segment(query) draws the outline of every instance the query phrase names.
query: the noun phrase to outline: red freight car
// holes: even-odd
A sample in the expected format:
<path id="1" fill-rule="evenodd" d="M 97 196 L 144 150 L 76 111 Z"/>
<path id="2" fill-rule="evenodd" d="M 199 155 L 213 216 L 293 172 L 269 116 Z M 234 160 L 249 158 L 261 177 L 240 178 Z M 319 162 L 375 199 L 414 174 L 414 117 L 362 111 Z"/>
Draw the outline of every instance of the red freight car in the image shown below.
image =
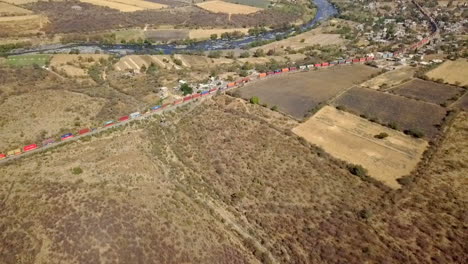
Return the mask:
<path id="1" fill-rule="evenodd" d="M 6 158 L 6 154 L 0 154 L 0 160 L 1 160 Z"/>
<path id="2" fill-rule="evenodd" d="M 323 68 L 324 67 L 329 66 L 329 63 L 327 62 L 323 62 L 325 63 L 322 63 Z"/>
<path id="3" fill-rule="evenodd" d="M 234 82 L 230 82 L 232 83 L 228 83 L 227 86 L 228 88 L 233 87 L 237 84 Z"/>
<path id="4" fill-rule="evenodd" d="M 183 100 L 184 102 L 188 101 L 192 99 L 192 95 L 190 95 L 183 98 Z"/>
<path id="5" fill-rule="evenodd" d="M 267 76 L 267 73 L 260 73 L 259 76 L 259 78 L 262 78 Z"/>
<path id="6" fill-rule="evenodd" d="M 192 96 L 193 100 L 195 98 L 201 97 L 201 94 L 197 93 L 195 94 L 193 94 Z"/>
<path id="7" fill-rule="evenodd" d="M 362 58 L 360 58 L 359 61 L 361 62 L 365 62 L 366 60 L 366 58 L 364 57 Z"/>
<path id="8" fill-rule="evenodd" d="M 91 131 L 89 128 L 84 128 L 86 129 L 82 129 L 78 131 L 78 134 L 81 135 L 88 133 Z"/>
<path id="9" fill-rule="evenodd" d="M 319 64 L 316 64 L 313 66 L 317 67 L 321 67 L 323 65 Z"/>
<path id="10" fill-rule="evenodd" d="M 374 57 L 368 57 L 367 56 L 366 61 L 370 61 L 374 60 Z"/>
<path id="11" fill-rule="evenodd" d="M 23 149 L 24 152 L 33 151 L 31 150 L 37 149 L 37 144 L 30 144 L 32 145 L 25 146 Z"/>
<path id="12" fill-rule="evenodd" d="M 250 81 L 250 78 L 248 77 L 246 77 L 242 79 L 242 82 L 246 83 Z"/>
<path id="13" fill-rule="evenodd" d="M 267 72 L 267 75 L 274 75 L 275 74 L 274 71 L 271 71 Z"/>
<path id="14" fill-rule="evenodd" d="M 280 71 L 285 72 L 289 72 L 289 68 L 284 68 Z"/>
<path id="15" fill-rule="evenodd" d="M 361 61 L 357 58 L 358 59 L 353 59 L 352 61 L 353 63 L 357 63 Z"/>
<path id="16" fill-rule="evenodd" d="M 296 71 L 297 69 L 297 67 L 290 67 L 289 70 L 292 71 Z"/>
<path id="17" fill-rule="evenodd" d="M 118 121 L 121 122 L 125 121 L 129 119 L 129 116 L 124 116 L 120 118 L 119 117 Z"/>

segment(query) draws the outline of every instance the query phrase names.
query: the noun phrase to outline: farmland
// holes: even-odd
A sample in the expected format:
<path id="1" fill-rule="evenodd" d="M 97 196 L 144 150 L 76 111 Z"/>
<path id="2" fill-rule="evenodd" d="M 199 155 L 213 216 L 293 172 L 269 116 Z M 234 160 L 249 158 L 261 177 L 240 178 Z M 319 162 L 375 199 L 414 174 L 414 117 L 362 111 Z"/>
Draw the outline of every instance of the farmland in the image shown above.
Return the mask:
<path id="1" fill-rule="evenodd" d="M 272 1 L 266 0 L 224 0 L 224 1 L 233 3 L 238 4 L 251 6 L 259 8 L 268 8 Z"/>
<path id="2" fill-rule="evenodd" d="M 114 262 L 135 263 L 139 261 L 146 263 L 307 263 L 380 263 L 397 258 L 399 262 L 424 262 L 428 259 L 436 258 L 447 263 L 462 263 L 466 256 L 464 224 L 464 208 L 460 204 L 467 191 L 465 183 L 468 116 L 459 115 L 432 164 L 409 185 L 396 192 L 350 174 L 345 164 L 289 132 L 291 125 L 288 118 L 279 113 L 226 96 L 219 96 L 195 108 L 187 108 L 165 116 L 164 122 L 157 118 L 59 148 L 0 167 L 0 195 L 7 198 L 1 212 L 9 217 L 0 217 L 0 224 L 3 228 L 0 238 L 8 243 L 0 244 L 1 258 L 10 261 L 19 258 L 33 261 L 90 263 L 108 260 Z M 102 253 L 92 248 L 106 248 Z M 102 226 L 97 233 L 96 226 Z"/>
<path id="3" fill-rule="evenodd" d="M 415 67 L 405 66 L 398 69 L 386 72 L 367 81 L 360 85 L 361 87 L 375 89 L 375 90 L 382 89 L 387 89 L 394 86 L 402 83 L 411 79 L 416 71 Z"/>
<path id="4" fill-rule="evenodd" d="M 466 94 L 463 96 L 454 104 L 455 106 L 460 108 L 464 110 L 464 111 L 468 111 L 468 93 L 464 93 Z"/>
<path id="5" fill-rule="evenodd" d="M 51 55 L 38 54 L 36 55 L 27 55 L 9 56 L 7 59 L 7 64 L 11 65 L 12 66 L 30 66 L 35 64 L 39 66 L 43 66 L 49 63 L 49 61 L 51 57 Z"/>
<path id="6" fill-rule="evenodd" d="M 422 132 L 426 138 L 430 139 L 435 137 L 439 131 L 438 126 L 442 125 L 446 113 L 446 109 L 437 105 L 415 100 L 400 96 L 364 88 L 352 88 L 334 101 L 334 105 L 341 107 L 358 115 L 364 116 L 370 119 L 375 119 L 376 122 L 383 124 L 390 124 L 401 130 L 412 130 Z"/>
<path id="7" fill-rule="evenodd" d="M 459 59 L 454 61 L 447 61 L 442 64 L 436 68 L 432 70 L 426 74 L 428 78 L 436 80 L 441 78 L 445 82 L 452 84 L 463 86 L 468 84 L 468 61 L 465 59 Z"/>
<path id="8" fill-rule="evenodd" d="M 455 101 L 459 96 L 463 94 L 464 90 L 461 88 L 454 86 L 447 85 L 419 79 L 414 79 L 392 90 L 394 93 L 411 98 L 421 100 L 432 103 L 439 104 L 448 104 L 449 100 Z"/>
<path id="9" fill-rule="evenodd" d="M 109 55 L 99 54 L 84 54 L 82 55 L 64 54 L 53 55 L 53 56 L 50 62 L 50 66 L 51 66 L 53 70 L 59 73 L 63 73 L 64 76 L 75 77 L 84 77 L 88 76 L 87 71 L 86 71 L 90 66 L 94 65 L 102 59 L 107 60 L 109 57 Z"/>
<path id="10" fill-rule="evenodd" d="M 10 16 L 4 17 L 0 17 L 0 36 L 29 36 L 38 33 L 48 22 L 48 18 L 42 15 L 30 14 L 32 15 Z"/>
<path id="11" fill-rule="evenodd" d="M 131 12 L 144 10 L 149 9 L 160 9 L 166 7 L 166 5 L 164 5 L 147 1 L 141 0 L 80 0 L 81 2 L 107 7 L 114 9 L 116 9 L 122 12 Z"/>
<path id="12" fill-rule="evenodd" d="M 214 0 L 216 1 L 210 1 L 199 3 L 198 2 L 197 6 L 210 12 L 216 13 L 237 14 L 249 14 L 257 12 L 261 10 L 262 9 L 246 5 L 236 4 L 222 1 L 218 1 Z"/>
<path id="13" fill-rule="evenodd" d="M 419 161 L 422 154 L 427 146 L 427 142 L 419 139 L 414 139 L 404 134 L 371 122 L 367 120 L 351 114 L 341 111 L 329 106 L 326 106 L 308 120 L 292 130 L 296 134 L 304 138 L 311 143 L 319 146 L 335 157 L 346 161 L 353 164 L 357 164 L 361 165 L 369 171 L 369 175 L 393 188 L 399 188 L 400 186 L 396 180 L 398 178 L 408 174 L 414 169 Z M 390 135 L 383 139 L 378 139 L 373 136 L 383 133 Z"/>
<path id="14" fill-rule="evenodd" d="M 345 43 L 345 40 L 341 38 L 339 34 L 334 34 L 322 33 L 323 29 L 318 28 L 298 35 L 296 36 L 285 39 L 261 46 L 261 48 L 266 50 L 273 49 L 279 49 L 283 47 L 289 47 L 295 50 L 309 46 L 317 45 L 340 45 Z"/>
<path id="15" fill-rule="evenodd" d="M 1 2 L 0 3 L 0 17 L 9 16 L 16 15 L 14 16 L 21 15 L 28 15 L 32 14 L 32 11 L 16 6 L 7 3 Z"/>
<path id="16" fill-rule="evenodd" d="M 321 70 L 289 74 L 280 78 L 274 77 L 268 79 L 260 82 L 249 84 L 239 90 L 241 97 L 248 99 L 254 96 L 259 97 L 261 103 L 270 106 L 277 106 L 279 110 L 291 115 L 299 119 L 303 118 L 310 110 L 325 102 L 343 90 L 361 82 L 366 80 L 369 76 L 378 72 L 377 69 L 361 65 L 337 67 Z M 340 78 L 335 77 L 340 75 Z"/>

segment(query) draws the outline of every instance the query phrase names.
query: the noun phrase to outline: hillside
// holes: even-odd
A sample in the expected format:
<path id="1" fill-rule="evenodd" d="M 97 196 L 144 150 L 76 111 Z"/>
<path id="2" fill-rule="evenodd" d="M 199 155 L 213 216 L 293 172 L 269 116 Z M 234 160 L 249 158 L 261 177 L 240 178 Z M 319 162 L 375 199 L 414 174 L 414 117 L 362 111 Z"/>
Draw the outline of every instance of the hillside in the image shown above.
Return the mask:
<path id="1" fill-rule="evenodd" d="M 467 160 L 468 114 L 459 114 L 442 145 L 433 158 L 433 163 L 402 189 L 393 191 L 371 180 L 362 179 L 349 173 L 344 164 L 289 132 L 298 123 L 273 111 L 226 96 L 218 96 L 196 107 L 192 105 L 179 110 L 175 113 L 129 125 L 125 127 L 23 159 L 0 168 L 0 242 L 0 259 L 8 263 L 95 263 L 99 262 L 142 263 L 425 263 L 437 261 L 441 263 L 463 263 L 467 253 L 464 215 L 467 199 L 466 168 Z"/>

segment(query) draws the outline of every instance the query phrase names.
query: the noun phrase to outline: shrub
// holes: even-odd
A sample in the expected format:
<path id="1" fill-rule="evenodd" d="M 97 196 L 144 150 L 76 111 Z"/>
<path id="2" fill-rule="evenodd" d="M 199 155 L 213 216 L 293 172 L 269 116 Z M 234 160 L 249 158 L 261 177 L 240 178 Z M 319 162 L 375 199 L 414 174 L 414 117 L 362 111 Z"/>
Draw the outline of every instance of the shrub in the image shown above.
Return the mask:
<path id="1" fill-rule="evenodd" d="M 383 132 L 380 133 L 374 136 L 374 138 L 381 139 L 383 139 L 389 136 L 387 133 Z"/>
<path id="2" fill-rule="evenodd" d="M 276 111 L 278 110 L 278 107 L 275 105 L 271 107 L 271 110 Z"/>
<path id="3" fill-rule="evenodd" d="M 259 104 L 259 98 L 256 96 L 254 96 L 250 98 L 250 103 L 255 104 Z"/>
<path id="4" fill-rule="evenodd" d="M 387 124 L 388 127 L 393 129 L 397 130 L 398 128 L 397 124 L 392 122 L 392 123 Z"/>
<path id="5" fill-rule="evenodd" d="M 352 174 L 361 177 L 366 177 L 367 175 L 367 170 L 363 167 L 360 165 L 355 164 L 351 164 L 349 165 L 348 166 L 348 171 Z"/>
<path id="6" fill-rule="evenodd" d="M 73 173 L 71 174 L 78 175 L 80 174 L 84 171 L 79 167 L 74 167 L 76 168 L 72 168 L 71 172 Z"/>
<path id="7" fill-rule="evenodd" d="M 343 106 L 336 106 L 337 111 L 338 110 L 344 111 L 347 109 Z"/>
<path id="8" fill-rule="evenodd" d="M 367 219 L 371 217 L 372 215 L 371 211 L 367 209 L 363 209 L 358 212 L 358 216 L 362 219 Z"/>
<path id="9" fill-rule="evenodd" d="M 418 130 L 414 129 L 409 129 L 404 131 L 405 134 L 410 135 L 416 138 L 420 138 L 424 137 L 424 133 Z"/>

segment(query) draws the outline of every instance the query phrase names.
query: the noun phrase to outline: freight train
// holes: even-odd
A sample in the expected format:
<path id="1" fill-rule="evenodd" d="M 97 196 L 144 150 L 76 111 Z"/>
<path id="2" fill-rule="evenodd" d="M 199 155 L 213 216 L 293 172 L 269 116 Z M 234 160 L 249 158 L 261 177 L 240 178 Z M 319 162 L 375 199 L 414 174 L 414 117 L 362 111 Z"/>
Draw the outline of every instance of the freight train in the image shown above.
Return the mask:
<path id="1" fill-rule="evenodd" d="M 281 74 L 289 72 L 304 71 L 311 70 L 317 68 L 325 68 L 343 64 L 357 64 L 364 63 L 369 61 L 392 58 L 409 51 L 417 49 L 428 43 L 437 36 L 439 30 L 436 23 L 428 14 L 425 10 L 420 7 L 417 3 L 413 1 L 418 8 L 428 17 L 432 26 L 432 31 L 430 35 L 407 48 L 402 49 L 395 52 L 382 53 L 375 56 L 369 56 L 357 58 L 351 58 L 341 59 L 337 61 L 319 63 L 279 69 L 262 73 L 255 76 L 246 77 L 233 82 L 227 83 L 226 85 L 198 93 L 192 94 L 185 97 L 166 104 L 151 107 L 144 115 L 158 111 L 172 105 L 173 106 L 215 93 L 215 92 L 237 87 L 249 82 L 254 79 L 263 79 L 269 76 Z M 43 141 L 41 145 L 35 144 L 31 144 L 26 146 L 21 149 L 19 148 L 9 151 L 5 154 L 0 153 L 0 160 L 20 155 L 27 152 L 56 143 L 55 139 L 50 138 Z M 119 118 L 117 122 L 113 120 L 109 120 L 103 124 L 103 128 L 109 127 L 114 125 L 117 123 L 125 122 L 143 116 L 139 112 L 135 112 L 126 116 Z M 97 129 L 84 128 L 78 131 L 75 135 L 83 135 Z M 72 133 L 67 133 L 60 137 L 60 141 L 65 141 L 76 136 Z"/>

